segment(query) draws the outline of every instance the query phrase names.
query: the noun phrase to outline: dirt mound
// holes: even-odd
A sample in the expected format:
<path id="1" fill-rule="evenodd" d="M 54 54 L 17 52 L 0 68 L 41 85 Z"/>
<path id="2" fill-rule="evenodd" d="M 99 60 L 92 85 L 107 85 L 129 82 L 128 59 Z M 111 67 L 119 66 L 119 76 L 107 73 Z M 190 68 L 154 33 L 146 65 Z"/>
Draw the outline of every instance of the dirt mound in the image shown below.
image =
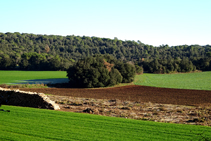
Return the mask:
<path id="1" fill-rule="evenodd" d="M 57 95 L 63 96 L 82 97 L 86 98 L 107 99 L 113 99 L 126 100 L 142 102 L 148 102 L 165 104 L 186 105 L 193 105 L 210 104 L 211 102 L 211 91 L 201 90 L 191 90 L 179 89 L 161 88 L 151 87 L 145 86 L 132 85 L 128 86 L 120 87 L 109 88 L 87 89 L 65 88 L 35 88 L 27 89 L 29 88 L 22 89 L 20 90 L 28 91 L 41 92 L 41 93 Z"/>

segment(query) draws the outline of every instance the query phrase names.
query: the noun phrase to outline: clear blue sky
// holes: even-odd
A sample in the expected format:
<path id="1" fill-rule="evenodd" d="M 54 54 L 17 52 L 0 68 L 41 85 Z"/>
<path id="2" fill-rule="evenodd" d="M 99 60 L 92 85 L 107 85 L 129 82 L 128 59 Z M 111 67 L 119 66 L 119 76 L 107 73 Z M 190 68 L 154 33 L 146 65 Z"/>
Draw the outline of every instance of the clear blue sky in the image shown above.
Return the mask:
<path id="1" fill-rule="evenodd" d="M 211 0 L 1 0 L 0 3 L 1 8 L 0 9 L 1 16 L 0 25 L 0 32 L 6 33 L 7 32 L 34 33 L 32 34 L 45 34 L 50 35 L 50 34 L 67 36 L 66 35 L 92 36 L 109 38 L 113 39 L 115 37 L 122 40 L 132 40 L 136 41 L 139 40 L 143 43 L 156 46 L 167 44 L 170 46 L 187 44 L 188 45 L 195 44 L 204 45 L 211 44 Z"/>

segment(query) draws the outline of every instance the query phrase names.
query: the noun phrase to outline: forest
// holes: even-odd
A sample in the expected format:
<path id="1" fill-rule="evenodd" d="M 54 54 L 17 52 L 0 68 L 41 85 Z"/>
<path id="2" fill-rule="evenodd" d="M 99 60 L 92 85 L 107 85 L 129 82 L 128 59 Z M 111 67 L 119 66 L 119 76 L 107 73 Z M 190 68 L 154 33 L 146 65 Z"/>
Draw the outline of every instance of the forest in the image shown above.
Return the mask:
<path id="1" fill-rule="evenodd" d="M 198 45 L 185 45 L 175 46 L 161 45 L 157 47 L 150 45 L 145 44 L 140 41 L 132 41 L 128 40 L 122 41 L 115 37 L 114 39 L 93 37 L 83 36 L 82 37 L 78 36 L 70 35 L 66 36 L 54 35 L 45 35 L 22 33 L 14 32 L 16 33 L 11 33 L 0 33 L 0 70 L 68 70 L 69 67 L 74 65 L 77 61 L 95 55 L 111 55 L 116 59 L 134 64 L 135 66 L 139 66 L 143 68 L 144 72 L 155 73 L 187 72 L 192 71 L 199 70 L 206 71 L 211 70 L 211 46 L 209 45 L 202 46 Z"/>

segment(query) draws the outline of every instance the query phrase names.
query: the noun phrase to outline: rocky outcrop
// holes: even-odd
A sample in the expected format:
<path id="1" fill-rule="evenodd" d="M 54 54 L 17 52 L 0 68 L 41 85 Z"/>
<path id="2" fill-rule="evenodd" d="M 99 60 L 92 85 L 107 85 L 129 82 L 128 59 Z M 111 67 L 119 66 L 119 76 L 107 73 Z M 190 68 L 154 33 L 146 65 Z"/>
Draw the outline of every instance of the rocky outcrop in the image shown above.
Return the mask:
<path id="1" fill-rule="evenodd" d="M 58 110 L 60 109 L 59 105 L 52 101 L 43 93 L 29 92 L 17 90 L 14 90 L 3 88 L 0 87 L 0 103 L 2 104 L 9 105 L 20 106 L 29 107 L 40 108 L 49 109 Z"/>

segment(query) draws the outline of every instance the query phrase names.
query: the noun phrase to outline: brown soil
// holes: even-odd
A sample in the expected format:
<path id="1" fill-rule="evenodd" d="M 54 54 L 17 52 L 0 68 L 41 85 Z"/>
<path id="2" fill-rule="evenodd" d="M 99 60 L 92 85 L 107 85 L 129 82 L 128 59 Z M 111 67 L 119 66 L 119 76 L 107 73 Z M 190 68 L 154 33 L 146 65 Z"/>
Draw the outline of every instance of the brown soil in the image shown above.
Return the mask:
<path id="1" fill-rule="evenodd" d="M 160 122 L 166 122 L 188 124 L 195 124 L 202 125 L 211 126 L 211 91 L 199 90 L 190 90 L 178 89 L 160 88 L 150 87 L 144 86 L 131 85 L 127 86 L 109 88 L 87 89 L 65 88 L 24 88 L 20 90 L 38 92 L 48 94 L 49 98 L 59 104 L 62 111 L 81 112 L 100 115 L 117 117 L 130 118 L 135 119 L 148 120 Z"/>
<path id="2" fill-rule="evenodd" d="M 116 99 L 109 100 L 111 99 L 103 99 L 83 98 L 77 97 L 63 96 L 49 95 L 48 97 L 52 100 L 59 104 L 61 111 L 76 112 L 94 114 L 106 116 L 117 117 L 128 118 L 140 120 L 147 120 L 159 122 L 167 122 L 174 123 L 189 124 L 202 125 L 211 126 L 211 107 L 193 106 L 174 105 L 170 104 L 161 104 L 148 102 L 143 102 L 125 101 Z"/>
<path id="3" fill-rule="evenodd" d="M 87 89 L 65 88 L 25 88 L 20 90 L 28 91 L 41 92 L 46 94 L 50 94 L 62 96 L 81 97 L 85 98 L 106 99 L 114 99 L 125 100 L 141 102 L 145 102 L 158 103 L 165 104 L 186 105 L 210 105 L 211 103 L 211 91 L 201 90 L 191 90 L 179 89 L 161 88 L 151 87 L 145 86 L 132 85 L 128 86 L 118 87 L 109 88 Z"/>

